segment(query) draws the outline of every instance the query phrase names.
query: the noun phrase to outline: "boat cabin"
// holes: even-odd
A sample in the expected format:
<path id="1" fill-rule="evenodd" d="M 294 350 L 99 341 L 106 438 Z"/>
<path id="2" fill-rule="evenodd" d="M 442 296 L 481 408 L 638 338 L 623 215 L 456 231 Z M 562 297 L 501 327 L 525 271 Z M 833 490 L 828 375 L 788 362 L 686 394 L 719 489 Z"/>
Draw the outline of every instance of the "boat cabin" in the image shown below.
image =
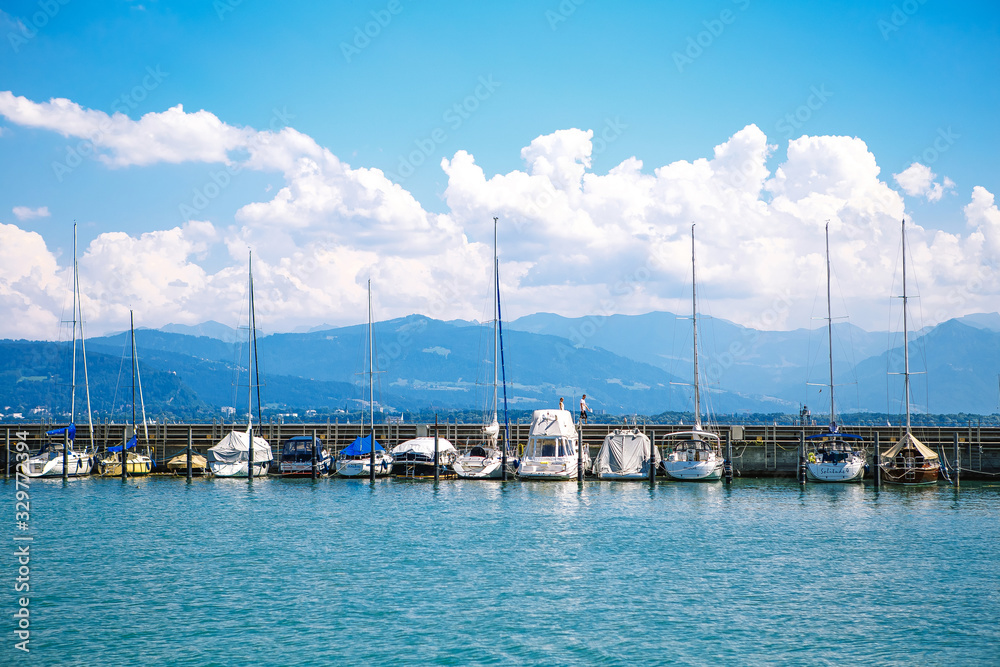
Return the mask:
<path id="1" fill-rule="evenodd" d="M 311 436 L 298 436 L 286 440 L 283 444 L 281 456 L 282 461 L 296 462 L 301 463 L 311 463 L 313 456 L 313 447 L 315 451 L 315 456 L 317 460 L 322 461 L 327 455 L 323 446 L 321 439 L 317 437 L 315 439 Z"/>

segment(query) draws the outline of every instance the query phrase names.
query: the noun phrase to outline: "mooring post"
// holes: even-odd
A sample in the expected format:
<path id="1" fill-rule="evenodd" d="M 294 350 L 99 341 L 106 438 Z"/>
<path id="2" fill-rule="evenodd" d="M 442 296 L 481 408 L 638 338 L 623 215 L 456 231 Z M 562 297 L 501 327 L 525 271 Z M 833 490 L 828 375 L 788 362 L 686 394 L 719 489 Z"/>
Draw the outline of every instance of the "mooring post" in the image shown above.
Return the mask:
<path id="1" fill-rule="evenodd" d="M 731 432 L 727 432 L 725 437 L 726 445 L 726 450 L 723 469 L 725 481 L 728 484 L 732 483 L 733 479 L 732 451 Z"/>
<path id="2" fill-rule="evenodd" d="M 578 476 L 578 482 L 582 484 L 584 476 L 583 470 L 582 455 L 584 443 L 583 428 L 583 424 L 581 420 L 578 425 L 579 426 L 578 445 L 578 466 L 577 470 Z"/>
<path id="3" fill-rule="evenodd" d="M 958 488 L 960 484 L 960 472 L 961 468 L 960 463 L 959 437 L 956 431 L 953 435 L 954 461 L 954 484 L 955 488 Z"/>
<path id="4" fill-rule="evenodd" d="M 69 430 L 68 427 L 65 433 L 63 454 L 62 459 L 63 466 L 62 477 L 64 481 L 67 479 L 68 473 L 68 452 L 70 440 L 69 435 Z"/>
<path id="5" fill-rule="evenodd" d="M 656 455 L 658 450 L 657 450 L 655 442 L 655 433 L 654 431 L 653 436 L 650 440 L 649 465 L 649 482 L 651 487 L 655 486 L 655 478 L 657 470 L 656 469 L 658 464 Z"/>
<path id="6" fill-rule="evenodd" d="M 806 466 L 805 437 L 804 430 L 800 431 L 799 452 L 799 464 L 797 474 L 800 485 L 805 485 L 807 481 Z"/>
<path id="7" fill-rule="evenodd" d="M 506 428 L 502 433 L 501 439 L 502 443 L 501 460 L 501 481 L 507 481 L 507 468 L 508 464 L 507 459 L 507 452 L 509 444 L 507 436 L 509 433 L 509 422 L 505 422 Z"/>
<path id="8" fill-rule="evenodd" d="M 186 461 L 186 479 L 191 482 L 192 476 L 192 457 L 193 435 L 192 425 L 188 425 Z"/>
<path id="9" fill-rule="evenodd" d="M 874 434 L 873 470 L 873 481 L 875 490 L 879 490 L 881 483 L 881 470 L 880 461 L 879 432 L 876 430 Z"/>
<path id="10" fill-rule="evenodd" d="M 439 482 L 439 428 L 438 417 L 436 413 L 435 417 L 434 436 L 434 456 L 433 460 L 434 468 L 434 481 L 435 483 Z"/>
<path id="11" fill-rule="evenodd" d="M 318 468 L 317 453 L 318 446 L 317 439 L 317 432 L 315 428 L 312 431 L 311 458 L 311 479 L 316 481 L 317 475 L 317 466 Z"/>

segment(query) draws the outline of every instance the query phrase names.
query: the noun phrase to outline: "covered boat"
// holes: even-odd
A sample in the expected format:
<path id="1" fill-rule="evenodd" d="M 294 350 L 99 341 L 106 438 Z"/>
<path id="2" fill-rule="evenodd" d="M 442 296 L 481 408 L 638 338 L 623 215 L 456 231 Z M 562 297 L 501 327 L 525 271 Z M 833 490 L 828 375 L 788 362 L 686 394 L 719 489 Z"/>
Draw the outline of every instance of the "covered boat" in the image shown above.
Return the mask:
<path id="1" fill-rule="evenodd" d="M 579 452 L 579 438 L 570 412 L 566 410 L 543 409 L 534 411 L 527 443 L 518 466 L 518 476 L 525 479 L 552 480 L 568 480 L 577 479 L 579 475 L 580 458 L 582 455 L 582 469 L 586 470 L 590 465 L 589 453 L 585 448 Z"/>
<path id="2" fill-rule="evenodd" d="M 311 476 L 313 459 L 315 454 L 318 475 L 325 475 L 330 472 L 332 459 L 330 453 L 319 437 L 307 436 L 295 436 L 283 442 L 279 470 L 281 476 Z"/>
<path id="3" fill-rule="evenodd" d="M 254 435 L 251 429 L 246 431 L 232 431 L 222 439 L 219 443 L 208 450 L 207 461 L 212 474 L 218 477 L 247 477 L 251 443 L 253 443 L 253 462 L 252 477 L 266 476 L 274 456 L 269 444 L 264 438 Z"/>
<path id="4" fill-rule="evenodd" d="M 362 437 L 358 437 L 348 446 L 338 452 L 334 466 L 335 474 L 346 477 L 370 477 L 373 434 Z M 375 439 L 374 443 L 375 453 L 375 477 L 387 476 L 391 469 L 392 459 L 382 446 Z"/>
<path id="5" fill-rule="evenodd" d="M 392 474 L 397 477 L 434 477 L 434 467 L 435 436 L 424 436 L 405 441 L 393 447 L 390 452 L 392 459 Z M 456 448 L 448 439 L 438 437 L 437 440 L 439 476 L 447 477 L 455 475 L 453 465 L 458 455 Z"/>
<path id="6" fill-rule="evenodd" d="M 886 483 L 905 485 L 933 485 L 939 481 L 940 467 L 939 455 L 928 447 L 907 430 L 896 444 L 880 456 L 880 462 L 883 478 Z"/>
<path id="7" fill-rule="evenodd" d="M 652 445 L 649 437 L 637 429 L 616 430 L 606 436 L 599 452 L 593 464 L 592 472 L 597 478 L 609 480 L 643 480 L 649 478 L 651 458 L 654 470 L 659 467 L 661 458 L 658 449 Z"/>
<path id="8" fill-rule="evenodd" d="M 178 475 L 186 475 L 187 467 L 187 451 L 173 457 L 167 462 L 166 466 L 169 471 Z M 191 459 L 192 476 L 200 476 L 205 474 L 207 470 L 207 461 L 204 456 L 192 452 Z"/>

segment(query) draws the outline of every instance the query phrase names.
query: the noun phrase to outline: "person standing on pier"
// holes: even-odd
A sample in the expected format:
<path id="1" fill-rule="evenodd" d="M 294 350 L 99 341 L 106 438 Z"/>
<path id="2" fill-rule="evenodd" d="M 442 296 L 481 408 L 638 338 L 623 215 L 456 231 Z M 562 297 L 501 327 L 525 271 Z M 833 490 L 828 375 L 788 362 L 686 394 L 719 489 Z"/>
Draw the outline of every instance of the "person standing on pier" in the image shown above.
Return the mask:
<path id="1" fill-rule="evenodd" d="M 564 410 L 564 401 L 563 397 L 560 397 L 559 400 L 559 410 Z"/>
<path id="2" fill-rule="evenodd" d="M 587 421 L 588 412 L 590 412 L 590 409 L 586 402 L 586 394 L 583 394 L 580 400 L 580 422 L 586 425 Z"/>

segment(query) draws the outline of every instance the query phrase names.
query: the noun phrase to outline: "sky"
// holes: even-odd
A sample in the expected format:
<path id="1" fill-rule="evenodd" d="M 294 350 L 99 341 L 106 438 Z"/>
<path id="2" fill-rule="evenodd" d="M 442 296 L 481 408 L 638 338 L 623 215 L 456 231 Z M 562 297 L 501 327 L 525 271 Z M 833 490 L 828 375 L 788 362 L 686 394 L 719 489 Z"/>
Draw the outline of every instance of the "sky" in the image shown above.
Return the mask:
<path id="1" fill-rule="evenodd" d="M 369 278 L 377 318 L 419 313 L 440 319 L 488 319 L 495 225 L 505 320 L 542 311 L 571 317 L 690 310 L 691 226 L 696 224 L 699 307 L 714 316 L 766 330 L 814 327 L 825 312 L 824 227 L 829 224 L 835 315 L 871 331 L 895 327 L 890 305 L 900 289 L 900 225 L 906 219 L 908 287 L 925 326 L 968 313 L 996 311 L 1000 289 L 1000 164 L 995 157 L 1000 146 L 1000 4 L 928 1 L 791 3 L 754 0 L 610 3 L 591 0 L 489 3 L 430 2 L 270 3 L 242 0 L 191 2 L 40 0 L 3 3 L 0 22 L 0 338 L 59 339 L 72 307 L 73 223 L 77 223 L 80 291 L 89 336 L 127 328 L 130 308 L 141 326 L 243 321 L 251 250 L 258 324 L 271 332 L 365 322 Z"/>

